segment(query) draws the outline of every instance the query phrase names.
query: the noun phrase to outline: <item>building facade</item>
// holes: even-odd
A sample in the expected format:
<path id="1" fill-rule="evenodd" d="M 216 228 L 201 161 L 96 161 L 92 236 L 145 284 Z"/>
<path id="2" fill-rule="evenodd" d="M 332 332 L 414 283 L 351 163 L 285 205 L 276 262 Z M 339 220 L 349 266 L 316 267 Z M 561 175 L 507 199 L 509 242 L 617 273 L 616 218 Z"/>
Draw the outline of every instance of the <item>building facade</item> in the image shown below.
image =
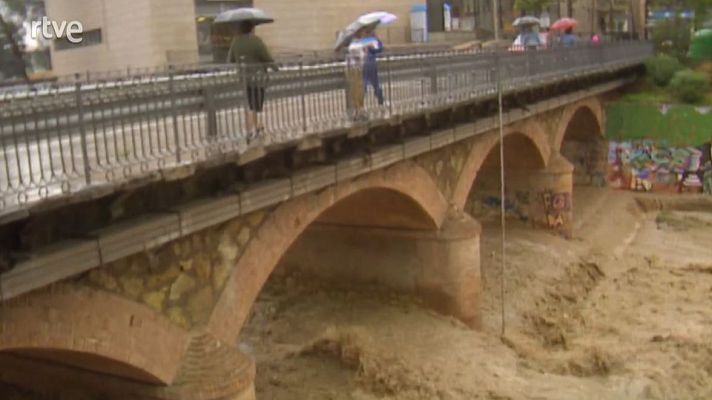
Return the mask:
<path id="1" fill-rule="evenodd" d="M 399 20 L 392 25 L 381 29 L 381 36 L 386 43 L 405 43 L 409 37 L 409 13 L 413 0 L 391 0 L 386 8 L 380 0 L 304 1 L 264 0 L 133 0 L 129 1 L 105 0 L 46 0 L 48 19 L 56 21 L 80 21 L 84 28 L 82 44 L 73 44 L 61 39 L 55 40 L 52 46 L 53 72 L 58 76 L 89 72 L 159 67 L 169 64 L 184 64 L 213 61 L 213 51 L 211 43 L 211 25 L 215 16 L 224 10 L 252 5 L 264 9 L 276 19 L 276 23 L 259 27 L 259 34 L 276 53 L 297 53 L 331 48 L 338 32 L 363 13 L 384 9 L 398 15 Z"/>
<path id="2" fill-rule="evenodd" d="M 52 48 L 52 58 L 54 75 L 60 76 L 77 73 L 156 67 L 172 63 L 193 63 L 198 61 L 194 5 L 193 0 L 137 0 L 127 1 L 105 0 L 46 0 L 48 19 L 55 21 L 80 21 L 83 26 L 82 42 L 78 44 L 69 44 L 66 40 L 58 39 L 54 41 Z"/>

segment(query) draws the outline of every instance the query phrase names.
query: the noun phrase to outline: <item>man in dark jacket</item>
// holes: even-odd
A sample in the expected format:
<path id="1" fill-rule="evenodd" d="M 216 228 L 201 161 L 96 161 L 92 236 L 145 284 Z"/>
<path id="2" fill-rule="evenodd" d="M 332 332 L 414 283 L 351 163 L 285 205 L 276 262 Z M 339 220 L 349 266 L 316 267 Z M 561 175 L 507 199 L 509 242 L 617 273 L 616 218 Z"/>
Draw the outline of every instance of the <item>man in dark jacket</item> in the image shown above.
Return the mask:
<path id="1" fill-rule="evenodd" d="M 238 34 L 234 37 L 228 53 L 228 62 L 239 64 L 242 69 L 247 99 L 248 109 L 246 120 L 247 136 L 248 142 L 263 132 L 264 128 L 259 116 L 263 109 L 267 83 L 267 68 L 278 69 L 273 58 L 263 41 L 254 34 L 255 23 L 247 21 L 240 23 L 238 27 Z"/>

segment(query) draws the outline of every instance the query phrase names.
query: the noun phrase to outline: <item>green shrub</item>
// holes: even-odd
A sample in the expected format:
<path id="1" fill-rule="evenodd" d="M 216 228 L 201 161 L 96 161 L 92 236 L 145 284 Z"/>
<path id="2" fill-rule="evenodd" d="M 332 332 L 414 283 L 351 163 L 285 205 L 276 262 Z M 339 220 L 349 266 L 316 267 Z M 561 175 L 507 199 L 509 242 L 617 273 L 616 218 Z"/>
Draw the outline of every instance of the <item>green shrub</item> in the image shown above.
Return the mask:
<path id="1" fill-rule="evenodd" d="M 691 41 L 691 25 L 689 21 L 681 18 L 673 18 L 660 21 L 656 23 L 651 32 L 651 38 L 655 45 L 656 51 L 671 55 L 681 61 L 685 61 L 687 52 Z"/>
<path id="2" fill-rule="evenodd" d="M 682 64 L 675 58 L 666 54 L 660 54 L 646 61 L 646 69 L 653 83 L 661 87 L 665 87 L 670 81 L 676 73 L 684 68 Z"/>
<path id="3" fill-rule="evenodd" d="M 676 73 L 670 82 L 669 87 L 668 87 L 672 94 L 680 100 L 687 103 L 695 103 L 703 99 L 709 89 L 710 80 L 706 74 L 689 70 L 684 70 Z"/>

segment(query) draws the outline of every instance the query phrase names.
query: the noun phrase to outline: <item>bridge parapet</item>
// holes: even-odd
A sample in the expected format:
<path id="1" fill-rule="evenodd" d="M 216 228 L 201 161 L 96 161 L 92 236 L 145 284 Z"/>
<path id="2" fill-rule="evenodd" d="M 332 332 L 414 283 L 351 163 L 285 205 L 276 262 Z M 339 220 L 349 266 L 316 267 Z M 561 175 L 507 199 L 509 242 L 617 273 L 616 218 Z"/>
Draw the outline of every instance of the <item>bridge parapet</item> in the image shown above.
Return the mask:
<path id="1" fill-rule="evenodd" d="M 467 52 L 392 56 L 380 60 L 386 104 L 367 103 L 364 110 L 370 122 L 350 119 L 343 66 L 339 63 L 286 65 L 269 79 L 264 115 L 265 131 L 260 143 L 248 146 L 246 85 L 242 68 L 222 67 L 205 70 L 167 70 L 157 74 L 130 76 L 115 80 L 88 80 L 0 99 L 0 163 L 5 171 L 0 176 L 0 215 L 26 210 L 44 201 L 80 195 L 88 189 L 104 189 L 131 181 L 161 176 L 171 179 L 191 172 L 191 165 L 228 159 L 244 164 L 275 149 L 293 146 L 303 148 L 318 146 L 323 138 L 343 130 L 355 134 L 375 122 L 435 111 L 441 108 L 493 97 L 499 83 L 505 94 L 533 89 L 545 85 L 638 65 L 653 52 L 648 42 L 620 42 L 566 49 L 558 48 L 523 53 Z"/>

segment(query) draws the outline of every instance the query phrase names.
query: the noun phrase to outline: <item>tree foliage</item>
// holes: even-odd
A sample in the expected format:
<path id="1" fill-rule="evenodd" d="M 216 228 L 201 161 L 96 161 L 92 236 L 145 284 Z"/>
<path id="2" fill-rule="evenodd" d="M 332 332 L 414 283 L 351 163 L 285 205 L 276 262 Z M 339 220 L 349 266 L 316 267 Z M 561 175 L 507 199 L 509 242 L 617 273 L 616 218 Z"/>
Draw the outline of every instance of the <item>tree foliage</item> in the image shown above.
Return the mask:
<path id="1" fill-rule="evenodd" d="M 552 4 L 553 0 L 516 0 L 514 4 L 515 9 L 526 12 L 530 14 L 537 15 Z"/>
<path id="2" fill-rule="evenodd" d="M 701 27 L 704 22 L 710 17 L 709 13 L 709 9 L 712 8 L 712 0 L 649 0 L 649 8 L 661 8 L 668 9 L 673 11 L 692 10 L 695 12 L 695 18 L 694 23 L 697 28 Z"/>
<path id="3" fill-rule="evenodd" d="M 646 61 L 645 65 L 648 75 L 654 84 L 660 87 L 666 87 L 676 73 L 684 68 L 677 58 L 671 56 L 666 54 L 658 54 L 658 55 Z"/>
<path id="4" fill-rule="evenodd" d="M 25 20 L 27 12 L 27 2 L 24 0 L 0 0 L 0 55 L 2 55 L 0 63 L 0 73 L 4 76 L 10 76 L 18 74 L 24 78 L 28 79 L 24 50 L 22 46 L 22 24 Z"/>
<path id="5" fill-rule="evenodd" d="M 709 88 L 710 83 L 709 78 L 706 74 L 689 70 L 683 70 L 676 73 L 670 82 L 669 89 L 673 95 L 674 95 L 680 100 L 687 103 L 696 103 L 703 99 Z"/>

